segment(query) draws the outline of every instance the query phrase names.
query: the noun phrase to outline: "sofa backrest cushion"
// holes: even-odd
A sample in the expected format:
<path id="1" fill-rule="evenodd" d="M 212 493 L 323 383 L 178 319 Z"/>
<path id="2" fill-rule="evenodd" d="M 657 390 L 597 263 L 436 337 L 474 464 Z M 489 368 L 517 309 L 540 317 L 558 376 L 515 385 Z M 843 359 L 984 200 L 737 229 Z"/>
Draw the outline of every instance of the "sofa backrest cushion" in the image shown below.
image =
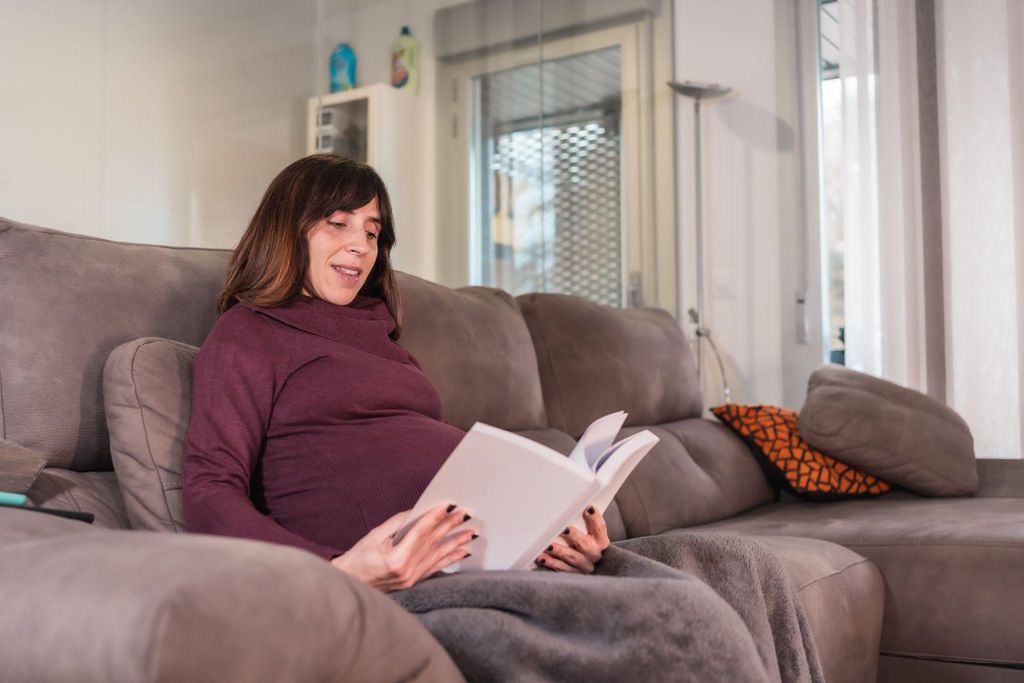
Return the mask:
<path id="1" fill-rule="evenodd" d="M 126 244 L 30 226 L 0 218 L 0 432 L 0 436 L 45 455 L 50 466 L 82 471 L 111 470 L 102 396 L 103 367 L 110 352 L 119 344 L 145 336 L 159 336 L 199 346 L 216 318 L 215 301 L 224 281 L 228 251 Z"/>
<path id="2" fill-rule="evenodd" d="M 578 297 L 553 294 L 527 294 L 517 298 L 533 339 L 549 425 L 578 438 L 594 419 L 621 409 L 629 413 L 626 426 L 651 425 L 699 416 L 701 412 L 701 395 L 696 368 L 688 341 L 678 323 L 665 310 L 649 308 L 620 309 L 594 303 Z"/>
<path id="3" fill-rule="evenodd" d="M 644 536 L 715 521 L 736 515 L 774 500 L 775 492 L 744 442 L 722 424 L 702 418 L 691 418 L 647 427 L 661 440 L 635 469 L 617 494 L 616 500 L 628 537 Z M 642 427 L 624 428 L 620 438 L 639 431 Z"/>
<path id="4" fill-rule="evenodd" d="M 621 309 L 593 303 L 578 297 L 552 294 L 526 294 L 517 299 L 534 341 L 549 424 L 578 438 L 593 420 L 619 409 L 630 413 L 620 438 L 647 428 L 661 440 L 636 468 L 615 497 L 627 537 L 634 537 L 705 523 L 732 516 L 773 500 L 775 492 L 744 443 L 721 424 L 701 418 L 701 396 L 695 362 L 688 340 L 676 320 L 664 310 L 648 308 Z"/>
<path id="5" fill-rule="evenodd" d="M 404 309 L 404 326 L 399 343 L 412 353 L 439 391 L 443 401 L 445 420 L 458 427 L 468 430 L 477 420 L 507 430 L 541 429 L 548 426 L 534 348 L 529 332 L 514 299 L 502 290 L 479 287 L 468 287 L 454 290 L 399 272 L 398 279 Z"/>

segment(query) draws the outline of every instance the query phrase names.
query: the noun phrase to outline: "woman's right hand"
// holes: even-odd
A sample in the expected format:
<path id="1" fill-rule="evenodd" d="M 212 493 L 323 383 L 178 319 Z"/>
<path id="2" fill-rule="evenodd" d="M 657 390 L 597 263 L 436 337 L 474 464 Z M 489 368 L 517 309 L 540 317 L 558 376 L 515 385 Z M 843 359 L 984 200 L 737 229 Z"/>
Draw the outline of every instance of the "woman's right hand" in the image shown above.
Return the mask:
<path id="1" fill-rule="evenodd" d="M 465 510 L 453 505 L 441 504 L 429 510 L 420 517 L 397 544 L 393 542 L 394 535 L 400 530 L 409 511 L 399 513 L 371 531 L 344 554 L 330 561 L 333 566 L 386 592 L 409 588 L 421 579 L 469 556 L 470 552 L 464 546 L 478 536 L 472 529 L 452 533 L 453 529 L 469 520 L 470 516 Z"/>

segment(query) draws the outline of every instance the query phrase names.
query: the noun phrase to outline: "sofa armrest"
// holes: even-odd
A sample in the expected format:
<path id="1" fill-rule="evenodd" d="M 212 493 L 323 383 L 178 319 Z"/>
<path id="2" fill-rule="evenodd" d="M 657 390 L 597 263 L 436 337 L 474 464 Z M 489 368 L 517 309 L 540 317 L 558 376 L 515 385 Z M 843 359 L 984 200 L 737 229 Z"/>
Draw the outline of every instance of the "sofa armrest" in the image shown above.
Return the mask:
<path id="1" fill-rule="evenodd" d="M 979 458 L 977 463 L 979 482 L 976 497 L 999 498 L 1024 498 L 1024 459 L 991 459 Z"/>
<path id="2" fill-rule="evenodd" d="M 336 681 L 463 680 L 449 656 L 418 621 L 386 596 L 302 550 L 253 541 L 201 535 L 114 530 L 75 533 L 74 521 L 53 517 L 56 531 L 26 536 L 25 516 L 46 517 L 37 512 L 0 508 L 0 528 L 17 514 L 22 531 L 0 541 L 0 601 L 5 615 L 0 621 L 0 655 L 4 680 L 13 683 L 36 681 L 214 681 L 295 680 Z M 47 522 L 32 518 L 33 526 Z"/>

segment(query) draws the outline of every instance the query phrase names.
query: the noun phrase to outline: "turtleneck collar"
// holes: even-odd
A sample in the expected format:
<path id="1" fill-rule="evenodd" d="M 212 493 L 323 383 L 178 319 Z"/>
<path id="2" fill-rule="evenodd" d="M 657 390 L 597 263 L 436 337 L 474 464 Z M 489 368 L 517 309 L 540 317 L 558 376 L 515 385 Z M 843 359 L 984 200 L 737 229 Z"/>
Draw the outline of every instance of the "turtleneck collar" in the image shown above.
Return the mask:
<path id="1" fill-rule="evenodd" d="M 348 305 L 337 305 L 322 299 L 301 294 L 288 303 L 277 307 L 261 307 L 242 302 L 243 306 L 293 327 L 309 333 L 335 341 L 387 358 L 404 363 L 408 358 L 407 352 L 392 341 L 389 336 L 397 326 L 384 301 L 372 297 L 358 296 Z"/>

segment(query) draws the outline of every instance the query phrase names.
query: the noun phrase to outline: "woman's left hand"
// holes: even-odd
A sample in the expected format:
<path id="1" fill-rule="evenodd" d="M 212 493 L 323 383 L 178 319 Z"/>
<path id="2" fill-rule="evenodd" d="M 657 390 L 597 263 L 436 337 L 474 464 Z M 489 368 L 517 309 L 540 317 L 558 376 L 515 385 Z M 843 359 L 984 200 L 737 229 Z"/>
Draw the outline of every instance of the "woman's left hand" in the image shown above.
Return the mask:
<path id="1" fill-rule="evenodd" d="M 574 526 L 568 527 L 560 536 L 568 545 L 553 543 L 537 558 L 536 563 L 543 567 L 558 571 L 577 573 L 593 573 L 596 564 L 610 544 L 605 521 L 601 513 L 592 506 L 583 512 L 586 529 L 585 533 Z"/>

